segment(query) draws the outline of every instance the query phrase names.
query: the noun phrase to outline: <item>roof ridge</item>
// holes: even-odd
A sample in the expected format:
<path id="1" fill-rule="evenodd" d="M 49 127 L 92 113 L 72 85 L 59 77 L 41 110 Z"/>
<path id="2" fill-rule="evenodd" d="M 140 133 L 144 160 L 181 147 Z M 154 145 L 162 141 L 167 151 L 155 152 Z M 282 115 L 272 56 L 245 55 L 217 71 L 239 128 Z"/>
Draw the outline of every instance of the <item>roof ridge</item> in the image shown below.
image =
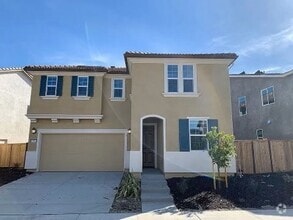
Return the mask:
<path id="1" fill-rule="evenodd" d="M 143 57 L 158 58 L 162 57 L 173 58 L 206 58 L 225 59 L 234 59 L 238 58 L 238 55 L 235 53 L 157 53 L 143 52 L 127 51 L 124 53 L 124 57 Z"/>
<path id="2" fill-rule="evenodd" d="M 4 71 L 17 70 L 21 70 L 24 68 L 20 67 L 0 67 L 0 71 Z"/>

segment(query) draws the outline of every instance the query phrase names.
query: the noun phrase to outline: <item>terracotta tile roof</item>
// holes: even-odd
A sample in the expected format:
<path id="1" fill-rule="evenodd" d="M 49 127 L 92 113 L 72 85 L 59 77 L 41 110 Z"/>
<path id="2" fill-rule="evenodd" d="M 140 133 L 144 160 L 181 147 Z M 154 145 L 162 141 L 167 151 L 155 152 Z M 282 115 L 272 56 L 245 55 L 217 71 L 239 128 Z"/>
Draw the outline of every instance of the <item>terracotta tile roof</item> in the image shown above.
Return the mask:
<path id="1" fill-rule="evenodd" d="M 107 72 L 107 68 L 100 66 L 90 66 L 80 65 L 74 66 L 60 65 L 56 65 L 52 66 L 51 65 L 47 66 L 28 66 L 24 67 L 24 70 L 27 71 L 76 71 L 93 72 Z"/>
<path id="2" fill-rule="evenodd" d="M 125 67 L 112 67 L 108 68 L 108 74 L 127 74 L 127 71 Z"/>
<path id="3" fill-rule="evenodd" d="M 136 52 L 125 52 L 124 55 L 125 58 L 130 57 L 135 57 L 154 58 L 199 58 L 218 59 L 237 59 L 237 54 L 233 53 L 218 53 L 202 54 L 198 54 L 172 53 L 154 53 Z"/>

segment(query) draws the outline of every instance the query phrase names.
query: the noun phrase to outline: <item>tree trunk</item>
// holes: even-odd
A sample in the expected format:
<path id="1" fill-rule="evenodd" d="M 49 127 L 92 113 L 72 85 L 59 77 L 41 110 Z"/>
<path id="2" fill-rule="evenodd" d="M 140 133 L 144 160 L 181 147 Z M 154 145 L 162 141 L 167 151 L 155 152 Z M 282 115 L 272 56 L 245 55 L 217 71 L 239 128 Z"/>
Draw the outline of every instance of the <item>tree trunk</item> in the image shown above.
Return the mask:
<path id="1" fill-rule="evenodd" d="M 215 167 L 214 168 L 215 164 L 215 163 L 212 164 L 213 174 L 213 182 L 214 190 L 216 190 L 216 180 Z"/>
<path id="2" fill-rule="evenodd" d="M 219 165 L 217 165 L 218 175 L 218 179 L 217 177 L 218 181 L 218 189 L 221 189 L 221 182 L 220 169 Z"/>
<path id="3" fill-rule="evenodd" d="M 227 174 L 227 170 L 225 166 L 225 184 L 227 189 L 228 187 L 228 183 Z"/>

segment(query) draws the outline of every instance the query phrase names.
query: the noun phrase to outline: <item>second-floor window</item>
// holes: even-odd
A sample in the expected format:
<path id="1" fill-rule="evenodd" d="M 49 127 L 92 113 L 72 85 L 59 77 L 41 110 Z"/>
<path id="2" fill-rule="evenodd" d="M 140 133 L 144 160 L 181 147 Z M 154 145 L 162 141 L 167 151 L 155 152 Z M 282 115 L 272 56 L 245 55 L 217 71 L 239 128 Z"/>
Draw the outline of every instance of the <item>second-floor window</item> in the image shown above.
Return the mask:
<path id="1" fill-rule="evenodd" d="M 88 76 L 80 76 L 78 77 L 77 88 L 77 96 L 88 96 Z"/>
<path id="2" fill-rule="evenodd" d="M 112 89 L 111 94 L 112 92 L 111 98 L 115 100 L 121 100 L 125 98 L 125 80 L 123 79 L 119 79 L 116 78 L 112 79 Z"/>
<path id="3" fill-rule="evenodd" d="M 47 76 L 46 87 L 46 96 L 56 96 L 57 94 L 57 76 Z"/>
<path id="4" fill-rule="evenodd" d="M 42 75 L 41 77 L 40 84 L 40 88 L 39 95 L 45 99 L 54 99 L 59 97 L 62 96 L 63 78 L 63 76 L 49 75 Z"/>
<path id="5" fill-rule="evenodd" d="M 166 73 L 165 78 L 166 76 L 165 83 L 165 93 L 176 94 L 192 94 L 196 92 L 195 85 L 195 79 L 194 66 L 192 65 L 185 64 L 181 65 L 169 64 L 166 69 Z"/>
<path id="6" fill-rule="evenodd" d="M 72 76 L 71 87 L 71 96 L 78 100 L 88 100 L 89 98 L 94 96 L 94 76 Z"/>
<path id="7" fill-rule="evenodd" d="M 240 116 L 248 115 L 247 114 L 247 107 L 246 100 L 246 96 L 240 96 L 242 97 L 238 97 L 238 101 L 239 111 Z"/>
<path id="8" fill-rule="evenodd" d="M 168 80 L 168 92 L 178 92 L 178 65 L 168 65 L 168 70 L 167 74 Z"/>
<path id="9" fill-rule="evenodd" d="M 274 91 L 274 87 L 272 86 L 267 88 L 266 88 L 262 90 L 261 91 L 262 104 L 263 106 L 271 104 L 275 102 Z"/>

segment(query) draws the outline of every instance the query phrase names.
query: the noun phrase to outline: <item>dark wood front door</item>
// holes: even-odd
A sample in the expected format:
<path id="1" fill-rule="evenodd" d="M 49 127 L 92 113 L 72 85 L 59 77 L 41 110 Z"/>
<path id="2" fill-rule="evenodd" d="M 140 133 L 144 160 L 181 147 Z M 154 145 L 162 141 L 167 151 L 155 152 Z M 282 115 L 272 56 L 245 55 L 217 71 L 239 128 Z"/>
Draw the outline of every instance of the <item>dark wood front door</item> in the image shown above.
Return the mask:
<path id="1" fill-rule="evenodd" d="M 144 125 L 143 128 L 143 167 L 146 168 L 154 168 L 155 166 L 155 127 L 152 125 Z"/>

